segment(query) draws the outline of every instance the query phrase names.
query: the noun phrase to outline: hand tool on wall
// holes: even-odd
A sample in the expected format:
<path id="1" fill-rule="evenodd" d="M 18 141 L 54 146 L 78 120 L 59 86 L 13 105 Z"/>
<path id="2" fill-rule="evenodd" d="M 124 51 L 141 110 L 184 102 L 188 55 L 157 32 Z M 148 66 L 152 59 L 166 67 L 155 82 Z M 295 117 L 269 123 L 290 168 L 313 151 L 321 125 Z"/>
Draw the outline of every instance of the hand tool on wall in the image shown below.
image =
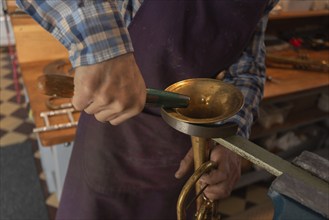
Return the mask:
<path id="1" fill-rule="evenodd" d="M 298 57 L 294 58 L 295 57 L 289 57 L 271 54 L 268 53 L 266 56 L 266 62 L 267 66 L 277 68 L 292 69 L 296 69 L 312 71 L 316 71 L 320 72 L 329 73 L 329 61 L 324 59 L 322 60 L 318 60 L 307 58 L 308 57 L 302 58 Z"/>

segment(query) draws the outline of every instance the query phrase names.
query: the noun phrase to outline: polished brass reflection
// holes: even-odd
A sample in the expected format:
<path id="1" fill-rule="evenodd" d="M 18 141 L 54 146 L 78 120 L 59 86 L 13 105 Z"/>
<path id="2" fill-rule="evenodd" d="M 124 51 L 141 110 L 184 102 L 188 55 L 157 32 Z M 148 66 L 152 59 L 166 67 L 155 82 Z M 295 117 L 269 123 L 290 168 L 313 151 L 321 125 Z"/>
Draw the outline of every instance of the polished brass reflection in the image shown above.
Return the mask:
<path id="1" fill-rule="evenodd" d="M 240 91 L 235 88 L 234 86 L 215 79 L 199 78 L 194 79 L 190 79 L 178 82 L 166 88 L 166 91 L 174 92 L 180 94 L 190 96 L 190 103 L 188 107 L 183 109 L 169 109 L 165 112 L 177 120 L 197 124 L 206 124 L 218 122 L 228 118 L 237 113 L 241 107 L 243 102 L 243 97 Z"/>
<path id="2" fill-rule="evenodd" d="M 234 86 L 215 79 L 197 78 L 178 82 L 166 88 L 166 91 L 182 94 L 190 97 L 190 103 L 188 107 L 183 109 L 167 109 L 163 108 L 161 112 L 164 120 L 175 129 L 191 136 L 192 145 L 194 156 L 195 173 L 189 179 L 182 189 L 177 202 L 177 219 L 182 220 L 186 219 L 186 199 L 194 185 L 198 196 L 202 190 L 198 180 L 204 174 L 216 168 L 217 164 L 209 160 L 209 156 L 212 142 L 210 137 L 221 137 L 224 135 L 231 135 L 237 130 L 232 130 L 232 127 L 222 126 L 224 130 L 229 128 L 229 132 L 222 132 L 221 127 L 218 123 L 223 121 L 235 115 L 241 108 L 244 102 L 242 93 Z M 217 212 L 217 201 L 211 201 L 204 196 L 197 198 L 196 206 L 198 210 L 194 217 L 199 220 L 212 219 L 219 219 Z"/>

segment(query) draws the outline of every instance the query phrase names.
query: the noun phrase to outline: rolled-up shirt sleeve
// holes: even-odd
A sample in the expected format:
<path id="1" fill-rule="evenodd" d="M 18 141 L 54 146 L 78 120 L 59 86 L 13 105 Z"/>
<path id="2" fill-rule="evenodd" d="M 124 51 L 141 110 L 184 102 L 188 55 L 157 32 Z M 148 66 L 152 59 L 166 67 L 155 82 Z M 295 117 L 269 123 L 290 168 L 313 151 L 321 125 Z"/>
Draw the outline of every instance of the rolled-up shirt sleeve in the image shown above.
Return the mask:
<path id="1" fill-rule="evenodd" d="M 264 86 L 266 78 L 266 71 L 265 60 L 266 50 L 264 42 L 265 32 L 268 20 L 268 14 L 277 2 L 277 0 L 271 0 L 267 8 L 263 17 L 259 22 L 252 38 L 249 44 L 245 49 L 237 62 L 230 66 L 225 72 L 225 77 L 224 82 L 226 82 L 235 85 L 242 93 L 244 97 L 244 104 L 239 112 L 234 116 L 224 122 L 232 122 L 239 125 L 237 134 L 247 138 L 249 138 L 252 124 L 255 122 L 258 116 L 259 105 L 263 96 Z"/>
<path id="2" fill-rule="evenodd" d="M 115 1 L 94 0 L 68 0 L 64 1 L 60 0 L 16 0 L 18 6 L 24 10 L 66 47 L 69 53 L 69 57 L 73 67 L 98 63 L 133 51 L 132 45 L 127 28 L 117 6 Z"/>

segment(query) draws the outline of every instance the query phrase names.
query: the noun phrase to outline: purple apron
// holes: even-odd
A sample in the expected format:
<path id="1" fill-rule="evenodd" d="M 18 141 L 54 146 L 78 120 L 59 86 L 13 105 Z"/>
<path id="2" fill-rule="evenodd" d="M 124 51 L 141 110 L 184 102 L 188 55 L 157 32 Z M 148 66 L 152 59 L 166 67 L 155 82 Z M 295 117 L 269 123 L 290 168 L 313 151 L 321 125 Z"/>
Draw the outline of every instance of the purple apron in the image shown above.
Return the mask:
<path id="1" fill-rule="evenodd" d="M 142 113 L 118 126 L 112 126 L 108 123 L 100 123 L 91 115 L 81 114 L 74 147 L 56 219 L 139 219 L 143 220 L 150 219 L 176 219 L 176 204 L 179 193 L 186 179 L 178 180 L 174 178 L 174 174 L 179 166 L 180 161 L 185 155 L 191 146 L 190 137 L 171 128 L 163 121 L 159 114 L 159 109 L 146 107 Z M 129 27 L 129 31 L 134 47 L 136 60 L 144 77 L 147 87 L 152 88 L 163 89 L 171 84 L 184 79 L 199 77 L 214 77 L 217 73 L 226 68 L 236 61 L 251 38 L 254 30 L 263 13 L 267 1 L 261 0 L 179 1 L 175 0 L 162 1 L 154 0 L 145 0 Z M 192 207 L 190 214 L 194 212 Z"/>

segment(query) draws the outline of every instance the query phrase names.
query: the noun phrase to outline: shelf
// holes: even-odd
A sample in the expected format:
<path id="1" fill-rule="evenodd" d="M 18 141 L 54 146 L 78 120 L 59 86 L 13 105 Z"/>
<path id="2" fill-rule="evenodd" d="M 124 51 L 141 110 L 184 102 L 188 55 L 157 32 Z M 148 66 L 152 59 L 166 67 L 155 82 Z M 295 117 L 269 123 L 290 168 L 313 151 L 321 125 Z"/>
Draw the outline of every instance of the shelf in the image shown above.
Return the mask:
<path id="1" fill-rule="evenodd" d="M 329 118 L 329 114 L 328 112 L 324 112 L 318 109 L 308 109 L 310 110 L 305 110 L 299 113 L 290 114 L 286 120 L 283 124 L 277 124 L 268 129 L 266 129 L 258 124 L 255 124 L 252 128 L 251 137 L 249 138 L 253 140 L 255 139 L 267 136 L 268 135 L 274 134 L 278 132 L 286 131 L 297 127 L 317 122 L 324 119 Z"/>
<path id="2" fill-rule="evenodd" d="M 329 10 L 316 10 L 314 11 L 301 11 L 283 12 L 279 12 L 275 14 L 271 14 L 269 18 L 271 20 L 275 20 L 292 19 L 299 18 L 314 17 L 325 16 L 329 16 Z"/>
<path id="3" fill-rule="evenodd" d="M 267 68 L 267 75 L 272 77 L 275 81 L 267 81 L 265 86 L 263 104 L 289 103 L 294 104 L 283 124 L 276 124 L 267 129 L 257 123 L 253 125 L 250 138 L 252 142 L 257 143 L 257 139 L 283 132 L 292 131 L 296 132 L 306 128 L 310 129 L 312 135 L 315 126 L 325 119 L 329 119 L 329 112 L 325 112 L 317 109 L 317 101 L 321 93 L 328 92 L 329 79 L 327 73 L 313 71 L 293 69 Z M 270 13 L 267 34 L 272 35 L 279 35 L 283 33 L 289 33 L 296 30 L 303 31 L 312 29 L 309 27 L 322 29 L 328 25 L 329 17 L 329 9 L 324 10 L 304 11 L 280 11 L 276 13 Z M 287 150 L 275 151 L 275 154 L 288 161 L 299 155 L 303 151 L 307 150 L 311 152 L 324 145 L 324 141 L 328 136 L 327 127 L 324 131 L 314 136 L 307 136 L 307 140 L 301 144 Z M 255 169 L 249 164 L 244 171 L 239 181 L 234 188 L 237 189 L 261 181 L 272 181 L 275 177 L 263 169 Z M 310 58 L 318 60 L 328 60 L 328 50 L 310 51 L 304 49 L 298 52 L 305 52 Z M 296 51 L 285 51 L 275 52 L 284 57 L 296 57 Z"/>

